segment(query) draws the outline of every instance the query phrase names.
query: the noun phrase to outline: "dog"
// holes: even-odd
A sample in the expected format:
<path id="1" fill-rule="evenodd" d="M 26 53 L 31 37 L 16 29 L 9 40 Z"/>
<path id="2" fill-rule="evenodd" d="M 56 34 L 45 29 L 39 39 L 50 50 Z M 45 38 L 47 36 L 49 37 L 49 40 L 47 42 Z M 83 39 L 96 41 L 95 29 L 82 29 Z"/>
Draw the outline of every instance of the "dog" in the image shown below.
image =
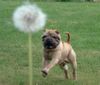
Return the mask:
<path id="1" fill-rule="evenodd" d="M 47 28 L 43 34 L 42 38 L 43 44 L 44 49 L 42 50 L 44 51 L 43 64 L 42 73 L 43 77 L 45 77 L 49 74 L 48 73 L 52 67 L 53 67 L 57 64 L 63 69 L 65 76 L 66 80 L 67 79 L 69 78 L 68 73 L 68 65 L 66 64 L 70 63 L 72 67 L 73 73 L 72 71 L 73 77 L 73 79 L 76 80 L 77 78 L 77 72 L 76 74 L 77 70 L 77 64 L 75 51 L 73 49 L 70 43 L 70 33 L 66 33 L 68 37 L 67 41 L 65 42 L 62 41 L 61 38 L 59 31 L 51 29 L 49 31 Z"/>

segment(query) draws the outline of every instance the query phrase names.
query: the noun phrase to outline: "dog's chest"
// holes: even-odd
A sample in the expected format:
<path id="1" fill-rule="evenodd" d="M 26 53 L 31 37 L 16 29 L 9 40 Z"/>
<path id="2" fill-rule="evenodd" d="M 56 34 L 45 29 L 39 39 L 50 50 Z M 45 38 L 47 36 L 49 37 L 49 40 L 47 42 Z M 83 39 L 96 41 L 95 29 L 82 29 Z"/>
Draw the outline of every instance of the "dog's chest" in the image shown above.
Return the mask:
<path id="1" fill-rule="evenodd" d="M 46 57 L 45 55 L 46 59 L 51 60 L 52 60 L 53 56 L 54 53 L 52 52 L 46 52 Z"/>

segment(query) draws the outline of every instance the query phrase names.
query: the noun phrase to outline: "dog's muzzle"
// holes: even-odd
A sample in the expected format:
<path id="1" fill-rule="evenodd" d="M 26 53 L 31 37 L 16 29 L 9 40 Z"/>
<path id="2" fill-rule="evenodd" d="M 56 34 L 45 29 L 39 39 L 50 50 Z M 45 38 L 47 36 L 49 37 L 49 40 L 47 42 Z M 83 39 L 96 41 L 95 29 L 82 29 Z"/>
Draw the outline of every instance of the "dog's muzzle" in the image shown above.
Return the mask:
<path id="1" fill-rule="evenodd" d="M 51 39 L 53 38 L 47 38 L 44 42 L 44 47 L 48 49 L 53 49 L 57 47 L 59 43 L 57 42 L 56 41 L 56 40 Z"/>
<path id="2" fill-rule="evenodd" d="M 54 45 L 53 44 L 52 40 L 50 39 L 46 39 L 44 42 L 44 47 L 48 49 L 52 49 Z"/>

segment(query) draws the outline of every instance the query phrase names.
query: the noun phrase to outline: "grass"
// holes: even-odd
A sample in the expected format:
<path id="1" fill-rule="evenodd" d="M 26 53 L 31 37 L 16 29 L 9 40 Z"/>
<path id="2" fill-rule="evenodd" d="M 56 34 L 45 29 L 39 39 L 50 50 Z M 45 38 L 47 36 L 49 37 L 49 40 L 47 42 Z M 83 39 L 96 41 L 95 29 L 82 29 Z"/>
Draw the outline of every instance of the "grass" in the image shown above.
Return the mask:
<path id="1" fill-rule="evenodd" d="M 75 50 L 77 54 L 78 68 L 78 80 L 74 81 L 70 79 L 68 80 L 64 79 L 63 72 L 58 66 L 54 67 L 50 72 L 47 78 L 43 78 L 41 75 L 42 52 L 42 44 L 41 39 L 42 31 L 33 34 L 32 45 L 33 43 L 32 49 L 33 47 L 33 85 L 100 85 L 100 45 L 99 47 L 100 41 L 100 3 L 58 3 L 54 2 L 50 3 L 46 2 L 38 2 L 40 3 L 36 3 L 44 10 L 44 12 L 48 14 L 48 20 L 46 26 L 46 28 L 50 29 L 51 28 L 55 28 L 59 30 L 61 32 L 62 40 L 66 40 L 66 37 L 64 33 L 68 31 L 71 33 L 71 39 L 72 45 Z M 28 34 L 23 33 L 18 31 L 13 25 L 12 18 L 12 14 L 14 10 L 17 6 L 21 5 L 22 1 L 14 0 L 13 1 L 9 0 L 1 0 L 0 3 L 0 85 L 28 85 L 28 58 Z M 71 71 L 70 74 L 71 76 Z"/>

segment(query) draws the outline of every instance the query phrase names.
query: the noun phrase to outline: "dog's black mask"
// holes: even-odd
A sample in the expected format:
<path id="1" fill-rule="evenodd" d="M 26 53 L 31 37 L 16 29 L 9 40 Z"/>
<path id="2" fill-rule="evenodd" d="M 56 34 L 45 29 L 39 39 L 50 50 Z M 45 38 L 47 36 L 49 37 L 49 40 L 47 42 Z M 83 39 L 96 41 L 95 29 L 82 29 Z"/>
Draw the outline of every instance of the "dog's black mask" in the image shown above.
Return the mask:
<path id="1" fill-rule="evenodd" d="M 43 43 L 44 47 L 44 48 L 49 49 L 53 49 L 57 47 L 59 45 L 60 41 L 60 37 L 58 36 L 56 35 L 58 34 L 54 34 L 50 33 L 52 34 L 49 33 L 48 35 L 44 35 L 42 38 Z"/>

